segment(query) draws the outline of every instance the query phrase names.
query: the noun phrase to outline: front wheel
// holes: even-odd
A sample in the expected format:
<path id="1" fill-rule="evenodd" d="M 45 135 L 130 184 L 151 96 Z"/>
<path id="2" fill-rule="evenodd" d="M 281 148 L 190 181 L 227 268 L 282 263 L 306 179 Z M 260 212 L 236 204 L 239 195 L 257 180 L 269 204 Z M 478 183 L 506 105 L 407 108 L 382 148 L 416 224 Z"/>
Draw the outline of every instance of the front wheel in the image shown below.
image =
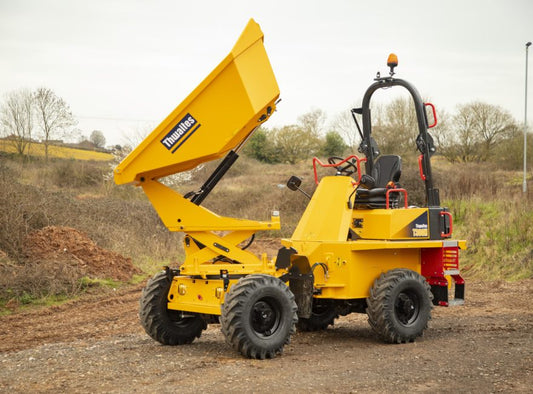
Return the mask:
<path id="1" fill-rule="evenodd" d="M 255 274 L 244 277 L 231 287 L 225 298 L 220 319 L 222 331 L 228 343 L 245 357 L 258 359 L 273 358 L 278 354 L 282 353 L 283 348 L 290 340 L 291 335 L 295 332 L 295 326 L 297 319 L 297 307 L 294 296 L 288 287 L 279 279 L 269 275 Z"/>
<path id="2" fill-rule="evenodd" d="M 398 343 L 413 342 L 417 337 L 421 336 L 426 328 L 431 317 L 432 301 L 433 296 L 429 286 L 424 277 L 413 271 L 406 269 L 394 269 L 383 274 L 376 280 L 370 292 L 370 296 L 367 300 L 367 313 L 369 323 L 373 329 L 386 343 Z"/>
<path id="3" fill-rule="evenodd" d="M 173 310 L 167 309 L 167 297 L 171 283 L 165 271 L 161 271 L 149 280 L 143 291 L 140 303 L 139 315 L 141 324 L 147 333 L 155 340 L 165 345 L 179 345 L 191 343 L 195 338 L 199 338 L 203 330 L 207 328 L 207 323 L 201 315 L 194 313 Z"/>

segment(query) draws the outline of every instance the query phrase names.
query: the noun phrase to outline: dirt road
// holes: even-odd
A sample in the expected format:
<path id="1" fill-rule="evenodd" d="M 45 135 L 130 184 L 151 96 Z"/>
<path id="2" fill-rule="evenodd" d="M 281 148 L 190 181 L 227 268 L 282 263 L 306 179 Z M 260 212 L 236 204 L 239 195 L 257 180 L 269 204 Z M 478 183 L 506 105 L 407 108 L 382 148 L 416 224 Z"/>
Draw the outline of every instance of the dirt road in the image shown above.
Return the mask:
<path id="1" fill-rule="evenodd" d="M 137 309 L 140 287 L 125 289 L 86 298 L 59 306 L 0 317 L 0 392 L 329 392 L 405 392 L 410 391 L 455 392 L 531 392 L 533 387 L 533 279 L 512 284 L 468 282 L 466 306 L 434 309 L 430 327 L 425 336 L 415 343 L 403 345 L 388 345 L 380 343 L 373 334 L 364 315 L 350 315 L 337 320 L 334 327 L 319 333 L 297 333 L 280 358 L 262 361 L 244 359 L 226 344 L 218 326 L 211 326 L 191 345 L 176 347 L 161 346 L 146 335 L 137 321 Z"/>

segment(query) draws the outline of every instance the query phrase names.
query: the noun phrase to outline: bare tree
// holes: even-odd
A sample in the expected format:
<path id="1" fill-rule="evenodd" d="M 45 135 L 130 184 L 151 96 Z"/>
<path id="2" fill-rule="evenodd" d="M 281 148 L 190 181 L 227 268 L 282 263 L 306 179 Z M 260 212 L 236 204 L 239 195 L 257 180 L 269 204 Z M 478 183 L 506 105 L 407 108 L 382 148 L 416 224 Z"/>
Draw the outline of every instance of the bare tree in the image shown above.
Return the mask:
<path id="1" fill-rule="evenodd" d="M 34 107 L 33 96 L 30 90 L 26 89 L 20 89 L 6 94 L 5 102 L 1 109 L 0 116 L 0 122 L 4 134 L 14 146 L 18 154 L 22 155 L 29 149 L 31 142 L 33 126 L 33 117 Z"/>
<path id="2" fill-rule="evenodd" d="M 48 162 L 48 149 L 50 141 L 61 136 L 69 127 L 73 126 L 77 123 L 73 116 L 67 103 L 61 98 L 56 95 L 50 88 L 38 88 L 34 94 L 37 116 L 37 121 L 42 133 L 45 150 L 45 157 Z"/>
<path id="3" fill-rule="evenodd" d="M 106 140 L 104 135 L 102 131 L 98 130 L 93 130 L 90 136 L 90 142 L 92 142 L 95 146 L 99 148 L 103 148 L 105 146 Z"/>
<path id="4" fill-rule="evenodd" d="M 372 106 L 372 120 L 373 136 L 383 154 L 398 154 L 404 157 L 413 157 L 416 153 L 416 139 L 419 133 L 419 129 L 416 111 L 413 100 L 409 97 L 398 97 L 389 103 L 384 105 Z M 440 123 L 443 118 L 444 113 L 440 113 L 438 129 L 441 127 Z M 428 115 L 428 119 L 429 123 L 433 123 L 432 117 Z M 437 129 L 432 129 L 430 134 L 434 135 Z"/>
<path id="5" fill-rule="evenodd" d="M 485 161 L 498 143 L 512 136 L 514 132 L 517 128 L 515 120 L 509 112 L 498 106 L 480 102 L 474 102 L 465 106 L 473 112 L 475 122 L 474 129 L 479 138 L 482 142 L 481 155 L 482 160 Z"/>
<path id="6" fill-rule="evenodd" d="M 384 119 L 380 131 L 383 135 L 379 136 L 376 132 L 376 139 L 383 153 L 398 153 L 404 155 L 414 152 L 415 140 L 418 134 L 418 126 L 416 114 L 412 100 L 405 97 L 398 97 L 384 107 L 383 115 Z"/>
<path id="7" fill-rule="evenodd" d="M 500 142 L 512 137 L 517 128 L 516 123 L 510 113 L 498 106 L 480 102 L 473 102 L 468 104 L 459 105 L 458 110 L 452 121 L 452 127 L 454 142 L 452 148 L 455 153 L 457 160 L 465 162 L 474 161 L 486 161 Z"/>
<path id="8" fill-rule="evenodd" d="M 326 114 L 323 110 L 319 109 L 314 109 L 298 117 L 298 122 L 300 127 L 307 132 L 314 136 L 318 137 L 321 133 L 323 129 L 326 118 Z"/>
<path id="9" fill-rule="evenodd" d="M 342 136 L 350 148 L 352 152 L 356 152 L 361 140 L 354 121 L 351 114 L 350 110 L 346 109 L 348 110 L 342 112 L 337 115 L 331 123 L 330 129 L 335 131 Z"/>
<path id="10" fill-rule="evenodd" d="M 414 142 L 417 135 L 417 126 L 416 115 L 413 104 L 408 98 L 398 98 L 386 105 L 374 104 L 371 107 L 371 119 L 373 135 L 383 153 L 392 153 L 403 154 L 406 152 L 412 152 L 412 148 L 415 146 Z M 331 124 L 331 128 L 339 133 L 348 144 L 353 152 L 356 152 L 361 141 L 360 136 L 350 111 L 346 110 L 338 115 Z M 359 115 L 358 120 L 359 126 L 362 127 L 362 119 Z"/>
<path id="11" fill-rule="evenodd" d="M 455 137 L 454 150 L 458 161 L 465 162 L 480 161 L 479 149 L 480 143 L 480 138 L 475 129 L 475 118 L 473 113 L 466 105 L 458 106 L 458 111 L 454 116 L 452 121 L 453 135 Z"/>
<path id="12" fill-rule="evenodd" d="M 158 125 L 156 124 L 146 123 L 137 127 L 128 129 L 122 132 L 121 138 L 124 143 L 121 145 L 128 146 L 133 149 L 140 144 L 155 128 Z"/>
<path id="13" fill-rule="evenodd" d="M 429 130 L 430 133 L 434 138 L 436 146 L 437 152 L 442 155 L 451 162 L 456 162 L 457 160 L 456 140 L 455 135 L 452 131 L 451 122 L 452 117 L 446 110 L 439 110 L 437 126 L 433 129 Z"/>

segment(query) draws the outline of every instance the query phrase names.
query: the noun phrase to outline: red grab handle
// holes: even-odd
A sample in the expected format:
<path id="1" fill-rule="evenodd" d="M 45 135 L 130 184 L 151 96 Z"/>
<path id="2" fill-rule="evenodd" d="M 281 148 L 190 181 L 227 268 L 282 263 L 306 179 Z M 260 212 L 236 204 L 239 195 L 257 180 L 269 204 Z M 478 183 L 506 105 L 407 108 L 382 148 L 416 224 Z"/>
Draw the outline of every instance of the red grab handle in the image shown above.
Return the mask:
<path id="1" fill-rule="evenodd" d="M 429 106 L 432 110 L 433 117 L 434 121 L 433 124 L 429 125 L 428 124 L 428 128 L 432 128 L 436 126 L 437 124 L 437 118 L 435 106 L 431 103 L 424 103 L 425 106 Z"/>
<path id="2" fill-rule="evenodd" d="M 386 209 L 390 209 L 389 204 L 390 196 L 389 198 L 390 193 L 395 192 L 399 192 L 404 194 L 404 208 L 407 209 L 408 207 L 407 196 L 407 192 L 405 189 L 401 188 L 391 188 L 386 190 Z"/>
<path id="3" fill-rule="evenodd" d="M 420 178 L 424 181 L 427 179 L 423 171 L 423 166 L 422 162 L 423 158 L 423 155 L 419 155 L 418 159 L 418 163 L 419 167 Z"/>
<path id="4" fill-rule="evenodd" d="M 453 218 L 451 213 L 446 211 L 441 211 L 440 214 L 442 216 L 448 216 L 449 220 L 449 224 L 450 224 L 448 233 L 441 232 L 441 237 L 444 238 L 450 237 L 452 233 L 453 222 Z"/>

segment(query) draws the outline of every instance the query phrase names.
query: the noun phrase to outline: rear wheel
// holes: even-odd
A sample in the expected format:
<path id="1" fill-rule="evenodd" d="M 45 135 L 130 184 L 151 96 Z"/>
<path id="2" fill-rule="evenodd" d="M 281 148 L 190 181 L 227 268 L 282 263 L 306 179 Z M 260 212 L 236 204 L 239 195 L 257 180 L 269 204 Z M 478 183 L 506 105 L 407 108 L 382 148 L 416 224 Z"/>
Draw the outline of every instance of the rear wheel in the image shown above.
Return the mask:
<path id="1" fill-rule="evenodd" d="M 330 325 L 333 325 L 335 319 L 339 316 L 336 309 L 334 305 L 330 305 L 326 303 L 321 304 L 316 302 L 314 299 L 312 310 L 312 315 L 308 318 L 299 318 L 297 325 L 297 328 L 301 331 L 308 331 L 306 332 L 324 330 Z"/>
<path id="2" fill-rule="evenodd" d="M 374 330 L 385 342 L 398 343 L 413 342 L 417 337 L 421 336 L 426 328 L 431 317 L 432 301 L 433 297 L 425 278 L 413 271 L 405 269 L 395 269 L 383 274 L 376 280 L 367 300 L 367 313 L 369 323 Z"/>
<path id="3" fill-rule="evenodd" d="M 246 357 L 258 359 L 272 358 L 281 353 L 285 344 L 289 343 L 290 337 L 295 331 L 295 324 L 297 320 L 297 307 L 292 293 L 286 285 L 279 279 L 269 275 L 255 274 L 244 277 L 232 286 L 225 299 L 220 319 L 222 331 L 228 343 L 236 350 Z"/>
<path id="4" fill-rule="evenodd" d="M 149 280 L 142 294 L 139 313 L 141 324 L 147 333 L 155 340 L 165 345 L 179 345 L 192 343 L 195 338 L 199 338 L 203 330 L 207 328 L 207 324 L 201 315 L 193 313 L 167 309 L 167 297 L 171 283 L 165 271 L 161 271 Z"/>

